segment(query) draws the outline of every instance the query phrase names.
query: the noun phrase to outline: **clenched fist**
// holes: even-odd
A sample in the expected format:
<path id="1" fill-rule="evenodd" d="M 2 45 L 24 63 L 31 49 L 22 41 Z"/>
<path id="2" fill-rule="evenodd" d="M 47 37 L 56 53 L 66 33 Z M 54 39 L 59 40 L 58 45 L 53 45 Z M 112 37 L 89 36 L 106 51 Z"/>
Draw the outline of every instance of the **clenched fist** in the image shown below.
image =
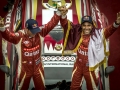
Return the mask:
<path id="1" fill-rule="evenodd" d="M 61 13 L 61 15 L 66 15 L 68 11 L 68 10 L 65 5 L 63 6 L 58 7 L 58 9 Z"/>
<path id="2" fill-rule="evenodd" d="M 0 15 L 0 27 L 4 27 L 4 22 L 2 17 Z"/>

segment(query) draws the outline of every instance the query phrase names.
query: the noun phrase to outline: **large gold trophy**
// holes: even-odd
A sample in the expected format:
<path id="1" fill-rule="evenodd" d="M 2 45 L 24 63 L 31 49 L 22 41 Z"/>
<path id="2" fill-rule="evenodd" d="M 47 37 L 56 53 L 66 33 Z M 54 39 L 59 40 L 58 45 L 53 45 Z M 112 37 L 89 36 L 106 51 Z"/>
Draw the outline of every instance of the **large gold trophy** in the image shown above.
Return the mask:
<path id="1" fill-rule="evenodd" d="M 43 6 L 47 9 L 52 9 L 50 8 L 57 10 L 59 6 L 60 7 L 65 5 L 68 9 L 71 5 L 72 5 L 72 0 L 70 0 L 71 3 L 68 4 L 68 2 L 67 4 L 65 0 L 48 0 L 48 3 L 43 3 L 44 0 L 42 0 Z"/>

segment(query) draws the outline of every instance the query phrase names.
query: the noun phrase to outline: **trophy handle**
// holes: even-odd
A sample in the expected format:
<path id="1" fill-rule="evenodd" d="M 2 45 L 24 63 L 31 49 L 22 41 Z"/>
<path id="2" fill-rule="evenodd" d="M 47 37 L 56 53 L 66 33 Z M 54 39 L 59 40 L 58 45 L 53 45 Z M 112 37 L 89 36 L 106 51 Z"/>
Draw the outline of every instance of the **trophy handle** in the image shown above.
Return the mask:
<path id="1" fill-rule="evenodd" d="M 44 8 L 49 9 L 43 4 L 43 0 L 41 1 Z"/>
<path id="2" fill-rule="evenodd" d="M 72 0 L 70 0 L 70 7 L 69 5 L 68 10 L 72 5 Z"/>
<path id="3" fill-rule="evenodd" d="M 49 0 L 48 3 L 49 4 L 46 4 L 46 6 L 43 4 L 43 1 L 45 0 L 42 0 L 42 3 L 43 7 L 47 9 L 51 8 L 56 9 L 56 7 L 52 6 L 53 2 L 52 4 L 52 0 Z M 49 7 L 45 7 L 47 6 Z"/>

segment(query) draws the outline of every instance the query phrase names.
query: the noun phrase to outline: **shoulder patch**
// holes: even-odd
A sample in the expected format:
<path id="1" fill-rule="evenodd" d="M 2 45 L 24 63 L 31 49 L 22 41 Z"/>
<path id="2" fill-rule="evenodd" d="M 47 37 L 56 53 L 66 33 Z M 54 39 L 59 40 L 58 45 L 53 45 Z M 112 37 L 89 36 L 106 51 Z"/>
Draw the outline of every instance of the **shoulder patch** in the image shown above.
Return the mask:
<path id="1" fill-rule="evenodd" d="M 19 36 L 19 33 L 15 33 L 16 36 Z"/>
<path id="2" fill-rule="evenodd" d="M 24 34 L 25 34 L 25 30 L 19 30 L 19 32 L 23 33 Z"/>

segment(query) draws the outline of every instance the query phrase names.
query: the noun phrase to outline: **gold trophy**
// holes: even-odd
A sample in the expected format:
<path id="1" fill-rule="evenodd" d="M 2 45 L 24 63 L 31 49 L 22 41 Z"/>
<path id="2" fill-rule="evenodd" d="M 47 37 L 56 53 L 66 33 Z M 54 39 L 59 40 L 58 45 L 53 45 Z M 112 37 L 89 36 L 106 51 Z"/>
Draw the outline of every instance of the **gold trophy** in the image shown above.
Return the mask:
<path id="1" fill-rule="evenodd" d="M 65 7 L 66 5 L 68 9 L 71 5 L 72 5 L 72 0 L 70 0 L 71 3 L 68 4 L 68 2 L 67 4 L 65 0 L 48 0 L 48 3 L 45 4 L 41 4 L 47 9 L 51 9 L 51 8 L 56 10 L 60 7 L 65 5 Z M 44 0 L 42 0 L 42 3 L 43 3 Z"/>
<path id="2" fill-rule="evenodd" d="M 60 7 L 66 4 L 65 0 L 49 0 L 48 2 L 50 6 L 53 6 L 56 10 L 59 6 Z"/>

